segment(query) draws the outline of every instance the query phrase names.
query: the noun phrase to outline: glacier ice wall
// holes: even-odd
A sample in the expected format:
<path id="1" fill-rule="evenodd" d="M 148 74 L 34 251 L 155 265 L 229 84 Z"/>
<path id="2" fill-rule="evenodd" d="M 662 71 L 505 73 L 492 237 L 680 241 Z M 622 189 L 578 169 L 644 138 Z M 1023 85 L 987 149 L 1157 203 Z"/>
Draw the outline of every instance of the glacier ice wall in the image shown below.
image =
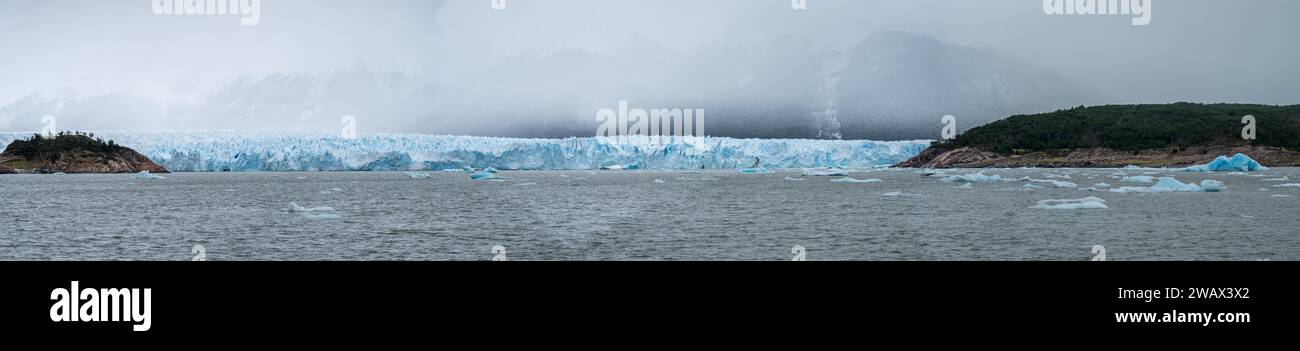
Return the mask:
<path id="1" fill-rule="evenodd" d="M 692 143 L 654 144 L 644 142 L 612 143 L 594 138 L 534 139 L 406 134 L 367 134 L 351 139 L 328 133 L 227 131 L 161 131 L 155 132 L 107 131 L 95 132 L 96 136 L 135 149 L 171 171 L 188 172 L 233 171 L 411 171 L 493 167 L 512 170 L 586 170 L 608 165 L 631 165 L 645 169 L 738 169 L 752 166 L 757 157 L 765 167 L 780 168 L 834 167 L 857 168 L 893 165 L 916 155 L 928 147 L 930 141 L 871 141 L 703 138 Z M 0 143 L 6 145 L 14 139 L 29 137 L 31 133 L 0 133 Z"/>

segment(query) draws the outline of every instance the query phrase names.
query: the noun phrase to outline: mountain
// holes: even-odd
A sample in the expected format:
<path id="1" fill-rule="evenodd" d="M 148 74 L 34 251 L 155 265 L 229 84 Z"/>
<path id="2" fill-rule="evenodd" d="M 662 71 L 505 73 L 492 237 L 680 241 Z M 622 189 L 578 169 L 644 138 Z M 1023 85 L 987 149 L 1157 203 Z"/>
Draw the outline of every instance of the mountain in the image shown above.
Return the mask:
<path id="1" fill-rule="evenodd" d="M 56 117 L 55 129 L 104 130 L 223 129 L 340 131 L 343 116 L 352 115 L 372 129 L 407 127 L 387 118 L 379 118 L 391 105 L 419 88 L 408 75 L 398 72 L 377 72 L 358 65 L 350 68 L 320 73 L 275 73 L 263 76 L 246 75 L 207 91 L 185 91 L 200 98 L 170 100 L 146 96 L 126 90 L 106 92 L 83 92 L 70 88 L 62 88 L 30 95 L 0 108 L 0 131 L 36 131 L 45 126 L 42 118 L 47 115 Z"/>
<path id="2" fill-rule="evenodd" d="M 176 111 L 169 111 L 168 106 L 156 100 L 127 93 L 117 92 L 84 93 L 68 88 L 62 88 L 30 95 L 4 106 L 0 106 L 0 130 L 21 131 L 40 131 L 46 124 L 45 116 L 54 116 L 54 127 L 63 126 L 75 126 L 79 129 L 121 129 L 124 122 L 142 126 L 159 125 Z"/>
<path id="3" fill-rule="evenodd" d="M 1068 106 L 1077 106 L 1085 95 L 1058 74 L 1031 64 L 1004 57 L 992 49 L 954 45 L 929 37 L 902 32 L 882 32 L 871 36 L 852 49 L 838 78 L 836 102 L 839 119 L 845 138 L 875 138 L 886 139 L 939 138 L 941 116 L 952 115 L 957 118 L 959 130 L 966 130 L 1009 115 L 1049 111 Z"/>
<path id="4" fill-rule="evenodd" d="M 276 73 L 262 77 L 244 76 L 208 94 L 206 99 L 194 109 L 190 118 L 198 129 L 249 129 L 339 131 L 343 116 L 351 115 L 365 122 L 378 122 L 385 119 L 378 118 L 380 112 L 406 94 L 414 85 L 408 75 L 397 72 L 379 72 L 357 65 L 351 68 L 323 73 L 290 74 Z"/>
<path id="5" fill-rule="evenodd" d="M 596 112 L 627 100 L 632 108 L 705 109 L 705 133 L 716 136 L 749 138 L 905 140 L 938 138 L 941 116 L 956 115 L 959 129 L 965 130 L 1007 115 L 1047 111 L 1077 104 L 1085 95 L 1056 73 L 1002 56 L 990 48 L 963 46 L 904 32 L 881 32 L 841 49 L 796 36 L 777 36 L 753 42 L 718 43 L 684 53 L 644 37 L 632 36 L 616 47 L 598 49 L 571 48 L 509 56 L 483 71 L 417 79 L 404 73 L 369 69 L 359 64 L 349 68 L 320 73 L 277 73 L 261 76 L 245 76 L 207 91 L 186 93 L 198 97 L 185 101 L 165 101 L 124 92 L 86 95 L 65 91 L 30 96 L 0 109 L 0 128 L 7 130 L 38 130 L 40 115 L 57 115 L 60 126 L 82 129 L 218 129 L 338 132 L 343 115 L 356 116 L 361 131 L 542 138 L 592 137 L 597 129 Z"/>
<path id="6" fill-rule="evenodd" d="M 957 115 L 962 131 L 1010 114 L 1039 112 L 1076 105 L 1087 96 L 1060 75 L 1043 68 L 1002 56 L 993 49 L 963 46 L 904 32 L 882 32 L 871 36 L 848 49 L 825 47 L 799 36 L 774 37 L 751 43 L 720 43 L 684 55 L 645 38 L 634 39 L 620 47 L 604 51 L 568 50 L 517 57 L 463 82 L 446 83 L 441 95 L 421 97 L 438 102 L 432 108 L 441 116 L 475 116 L 460 122 L 432 122 L 447 129 L 420 130 L 433 133 L 538 137 L 592 136 L 596 110 L 616 107 L 619 101 L 628 101 L 633 108 L 701 108 L 707 110 L 706 131 L 711 135 L 745 138 L 789 138 L 901 140 L 938 137 L 942 115 Z"/>
<path id="7" fill-rule="evenodd" d="M 899 165 L 903 167 L 1123 167 L 1128 165 L 1151 166 L 1183 166 L 1208 162 L 1220 155 L 1244 154 L 1269 166 L 1300 166 L 1300 138 L 1300 105 L 1286 106 L 1176 103 L 1152 105 L 1119 105 L 1073 108 L 1042 114 L 1014 116 L 970 130 L 949 141 L 936 143 L 919 155 Z M 1256 140 L 1242 139 L 1243 116 L 1255 116 Z"/>

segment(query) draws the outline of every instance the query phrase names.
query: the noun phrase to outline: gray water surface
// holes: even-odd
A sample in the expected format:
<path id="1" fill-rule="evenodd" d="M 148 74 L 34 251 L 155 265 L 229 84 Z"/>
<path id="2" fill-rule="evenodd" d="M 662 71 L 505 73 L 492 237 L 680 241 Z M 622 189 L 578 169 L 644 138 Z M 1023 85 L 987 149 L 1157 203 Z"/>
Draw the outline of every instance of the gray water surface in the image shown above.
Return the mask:
<path id="1" fill-rule="evenodd" d="M 1022 189 L 1024 182 L 976 183 L 971 190 L 908 170 L 859 171 L 852 178 L 883 180 L 875 183 L 834 183 L 835 177 L 808 177 L 802 181 L 798 171 L 743 176 L 734 172 L 600 171 L 537 171 L 501 172 L 506 181 L 474 181 L 465 173 L 430 173 L 433 179 L 412 179 L 402 172 L 236 173 L 177 173 L 160 180 L 138 180 L 129 175 L 0 175 L 0 260 L 191 260 L 194 245 L 203 245 L 207 260 L 487 260 L 495 257 L 490 248 L 501 244 L 510 260 L 791 260 L 793 245 L 805 247 L 807 260 L 1089 260 L 1093 245 L 1104 245 L 1109 260 L 1300 260 L 1300 187 L 1274 187 L 1281 184 L 1300 183 L 1300 169 L 1289 168 L 1251 174 L 1159 172 L 1189 183 L 1212 178 L 1226 183 L 1228 191 L 1216 193 L 1123 194 L 1066 188 Z M 1141 170 L 949 170 L 950 174 L 981 172 L 1014 180 L 1021 177 L 1067 181 L 1086 188 L 1102 182 L 1117 186 L 1148 186 L 1111 178 L 1116 171 L 1140 176 Z M 1089 197 L 1105 198 L 1108 210 L 1047 210 L 1031 208 L 1040 200 Z M 338 219 L 315 218 L 285 211 L 291 202 L 306 207 L 331 206 Z M 1265 181 L 1286 176 L 1297 181 Z"/>

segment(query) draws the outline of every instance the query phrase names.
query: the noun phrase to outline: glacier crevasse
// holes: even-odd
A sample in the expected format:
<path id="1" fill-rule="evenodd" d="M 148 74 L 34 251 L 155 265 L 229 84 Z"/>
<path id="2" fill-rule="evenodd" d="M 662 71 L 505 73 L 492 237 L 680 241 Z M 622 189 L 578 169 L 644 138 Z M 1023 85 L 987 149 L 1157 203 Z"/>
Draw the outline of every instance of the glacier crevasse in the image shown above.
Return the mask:
<path id="1" fill-rule="evenodd" d="M 776 168 L 802 168 L 825 167 L 862 168 L 896 164 L 916 155 L 928 147 L 931 142 L 924 140 L 906 141 L 754 139 L 703 137 L 688 143 L 653 144 L 646 142 L 611 143 L 597 138 L 533 139 L 411 134 L 365 134 L 352 139 L 328 133 L 231 131 L 95 131 L 96 136 L 136 150 L 171 171 L 185 172 L 241 171 L 421 171 L 491 167 L 508 170 L 588 170 L 611 164 L 632 165 L 647 169 L 736 169 L 748 167 L 758 159 L 766 166 Z M 32 133 L 0 133 L 0 144 L 29 137 Z"/>

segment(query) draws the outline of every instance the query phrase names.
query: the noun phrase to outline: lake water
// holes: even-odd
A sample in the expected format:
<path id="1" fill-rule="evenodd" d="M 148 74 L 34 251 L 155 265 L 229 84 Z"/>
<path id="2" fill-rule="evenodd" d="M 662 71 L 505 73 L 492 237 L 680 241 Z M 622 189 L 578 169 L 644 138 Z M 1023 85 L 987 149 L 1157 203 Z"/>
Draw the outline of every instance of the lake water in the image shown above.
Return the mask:
<path id="1" fill-rule="evenodd" d="M 495 256 L 491 247 L 501 245 L 510 260 L 791 260 L 793 246 L 805 247 L 806 260 L 1089 260 L 1093 245 L 1104 245 L 1107 260 L 1300 260 L 1300 187 L 1276 187 L 1281 184 L 1300 183 L 1300 168 L 1248 174 L 1160 172 L 1190 183 L 1212 178 L 1227 183 L 1226 192 L 1128 194 L 1063 188 L 1023 189 L 1025 182 L 977 183 L 970 189 L 904 169 L 854 172 L 852 178 L 882 180 L 874 183 L 836 183 L 836 177 L 800 177 L 799 171 L 744 175 L 733 172 L 601 171 L 502 171 L 505 181 L 472 181 L 466 173 L 430 173 L 432 179 L 412 179 L 402 172 L 224 173 L 177 173 L 158 180 L 138 180 L 129 175 L 0 175 L 0 260 L 191 260 L 195 245 L 201 245 L 208 260 L 488 260 Z M 977 170 L 1011 179 L 1026 177 L 1073 182 L 1083 189 L 1102 182 L 1117 186 L 1148 186 L 1152 184 L 1122 183 L 1112 173 L 1142 174 L 1141 170 Z M 1109 209 L 1053 210 L 1030 208 L 1043 199 L 1076 199 L 1091 196 L 1104 198 Z M 337 218 L 284 211 L 293 202 L 306 208 L 328 206 Z M 976 172 L 950 169 L 949 174 Z"/>

